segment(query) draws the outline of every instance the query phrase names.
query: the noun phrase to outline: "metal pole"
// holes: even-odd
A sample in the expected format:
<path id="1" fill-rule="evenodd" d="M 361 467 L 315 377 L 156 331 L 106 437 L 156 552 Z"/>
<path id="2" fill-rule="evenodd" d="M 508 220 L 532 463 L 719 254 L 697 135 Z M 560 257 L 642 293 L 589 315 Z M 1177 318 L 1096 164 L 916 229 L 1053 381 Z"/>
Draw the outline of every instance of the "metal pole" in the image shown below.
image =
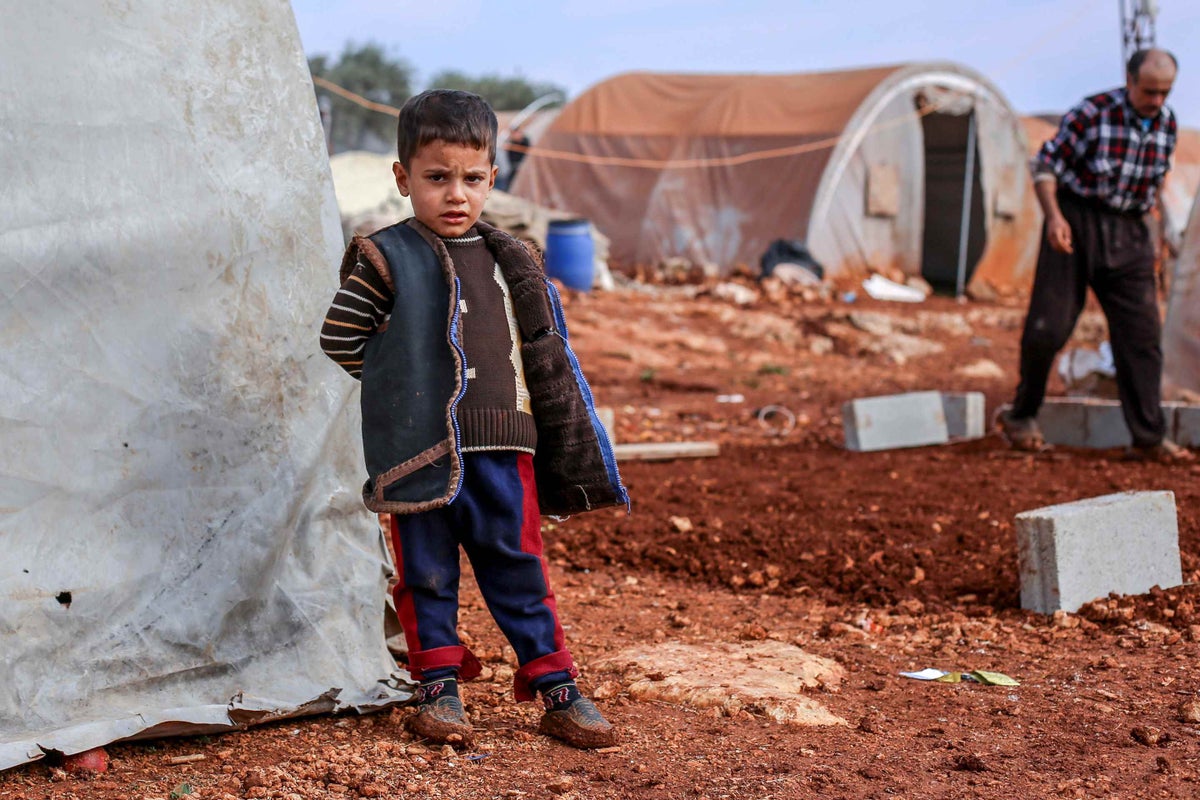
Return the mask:
<path id="1" fill-rule="evenodd" d="M 553 102 L 563 102 L 565 99 L 561 93 L 555 91 L 542 96 L 534 100 L 516 114 L 505 129 L 499 133 L 497 146 L 501 147 L 507 141 L 512 130 L 520 125 L 540 108 Z"/>
<path id="2" fill-rule="evenodd" d="M 1156 19 L 1159 9 L 1157 0 L 1119 0 L 1121 20 L 1123 72 L 1126 63 L 1134 51 L 1155 46 L 1156 38 Z"/>
<path id="3" fill-rule="evenodd" d="M 973 188 L 973 175 L 975 155 L 976 123 L 976 117 L 974 109 L 970 113 L 968 130 L 966 164 L 959 243 L 956 288 L 956 298 L 960 298 L 964 295 L 965 284 L 967 249 L 971 216 L 971 199 Z"/>
<path id="4" fill-rule="evenodd" d="M 1122 40 L 1122 75 L 1125 71 L 1125 65 L 1130 55 L 1129 42 L 1130 44 L 1130 25 L 1127 18 L 1126 9 L 1127 0 L 1118 0 L 1120 12 L 1120 21 Z"/>

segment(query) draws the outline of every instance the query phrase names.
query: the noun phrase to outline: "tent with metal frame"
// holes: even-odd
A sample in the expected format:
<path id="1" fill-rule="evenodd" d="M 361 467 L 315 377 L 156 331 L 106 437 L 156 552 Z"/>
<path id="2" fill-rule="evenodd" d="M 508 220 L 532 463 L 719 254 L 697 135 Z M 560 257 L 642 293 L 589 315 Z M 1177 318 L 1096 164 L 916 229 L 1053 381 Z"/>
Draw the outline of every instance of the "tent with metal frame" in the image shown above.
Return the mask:
<path id="1" fill-rule="evenodd" d="M 998 89 L 981 75 L 961 65 L 937 62 L 818 73 L 729 75 L 626 73 L 599 83 L 569 103 L 537 141 L 511 191 L 537 203 L 588 218 L 611 239 L 613 258 L 628 265 L 651 265 L 680 257 L 725 274 L 740 264 L 754 267 L 774 239 L 800 240 L 832 276 L 894 268 L 954 291 L 977 278 L 1008 285 L 1028 281 L 1037 245 L 1037 210 L 1030 208 L 1025 134 L 1020 119 Z"/>

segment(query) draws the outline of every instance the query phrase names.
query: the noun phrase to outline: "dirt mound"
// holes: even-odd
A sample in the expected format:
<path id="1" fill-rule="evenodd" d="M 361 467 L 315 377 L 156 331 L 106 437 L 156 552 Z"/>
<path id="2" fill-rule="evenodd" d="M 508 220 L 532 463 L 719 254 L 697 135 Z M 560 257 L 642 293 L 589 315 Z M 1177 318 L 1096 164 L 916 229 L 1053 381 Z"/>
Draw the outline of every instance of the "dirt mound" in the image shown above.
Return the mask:
<path id="1" fill-rule="evenodd" d="M 535 735 L 540 708 L 512 700 L 513 657 L 473 588 L 464 589 L 461 635 L 484 662 L 484 677 L 462 688 L 479 736 L 469 752 L 432 747 L 403 731 L 406 708 L 375 716 L 297 720 L 227 736 L 113 746 L 110 771 L 102 776 L 71 775 L 44 763 L 0 774 L 0 798 L 133 798 L 204 797 L 623 798 L 1112 797 L 1194 797 L 1199 776 L 1196 658 L 1200 652 L 1200 591 L 1192 584 L 1139 597 L 1098 598 L 1076 614 L 1041 616 L 1020 610 L 1013 516 L 1020 511 L 1117 491 L 1170 489 L 1176 494 L 1185 582 L 1200 580 L 1200 469 L 1124 461 L 1119 452 L 1058 451 L 1038 456 L 1011 453 L 996 439 L 893 452 L 849 453 L 842 446 L 840 405 L 850 398 L 914 390 L 983 391 L 992 409 L 1012 393 L 1022 309 L 1019 299 L 963 306 L 942 297 L 905 307 L 784 293 L 771 299 L 745 280 L 746 292 L 715 294 L 706 285 L 631 286 L 616 292 L 566 296 L 571 334 L 600 403 L 614 409 L 617 437 L 626 442 L 712 440 L 721 445 L 719 458 L 621 464 L 634 512 L 607 511 L 544 524 L 548 557 L 570 646 L 584 669 L 583 686 L 623 732 L 620 747 L 583 754 Z M 821 729 L 781 724 L 755 699 L 719 703 L 653 695 L 652 685 L 685 670 L 721 688 L 720 661 L 756 648 L 802 650 L 837 663 L 841 679 L 791 692 L 851 724 Z M 1018 680 L 1018 687 L 920 682 L 898 674 L 926 668 L 1000 671 Z M 1095 347 L 1107 334 L 1093 308 L 1071 344 Z M 659 674 L 628 654 L 670 655 L 680 664 Z M 758 412 L 769 405 L 787 409 L 793 425 L 762 424 Z M 183 754 L 205 757 L 178 765 L 167 760 Z"/>

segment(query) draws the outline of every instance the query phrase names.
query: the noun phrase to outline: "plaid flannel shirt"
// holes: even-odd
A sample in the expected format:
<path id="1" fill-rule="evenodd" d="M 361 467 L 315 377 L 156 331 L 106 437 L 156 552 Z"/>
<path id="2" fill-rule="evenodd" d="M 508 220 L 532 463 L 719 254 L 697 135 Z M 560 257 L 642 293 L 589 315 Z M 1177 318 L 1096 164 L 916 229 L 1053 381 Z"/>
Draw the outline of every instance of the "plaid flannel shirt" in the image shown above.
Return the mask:
<path id="1" fill-rule="evenodd" d="M 1169 168 L 1176 144 L 1177 122 L 1170 109 L 1164 105 L 1159 115 L 1145 123 L 1128 102 L 1125 88 L 1120 88 L 1088 98 L 1065 114 L 1055 137 L 1044 143 L 1031 163 L 1034 181 L 1055 177 L 1060 186 L 1079 196 L 1099 201 L 1117 211 L 1145 213 L 1153 207 L 1158 190 Z"/>

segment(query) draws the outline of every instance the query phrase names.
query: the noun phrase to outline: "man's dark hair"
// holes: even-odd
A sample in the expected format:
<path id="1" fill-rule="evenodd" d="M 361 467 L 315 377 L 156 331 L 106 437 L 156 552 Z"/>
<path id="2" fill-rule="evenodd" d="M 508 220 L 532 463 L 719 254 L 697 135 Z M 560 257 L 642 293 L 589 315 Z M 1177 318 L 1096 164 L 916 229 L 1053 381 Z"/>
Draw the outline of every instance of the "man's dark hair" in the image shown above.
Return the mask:
<path id="1" fill-rule="evenodd" d="M 488 150 L 489 163 L 495 163 L 498 121 L 490 105 L 481 96 L 465 91 L 436 89 L 423 92 L 409 99 L 400 111 L 397 136 L 398 156 L 400 163 L 408 170 L 413 157 L 420 148 L 436 140 Z"/>
<path id="2" fill-rule="evenodd" d="M 1138 80 L 1140 69 L 1151 52 L 1155 51 L 1151 49 L 1141 49 L 1134 52 L 1130 57 L 1127 63 L 1127 73 L 1134 81 Z M 1170 60 L 1178 71 L 1178 61 L 1174 54 L 1169 51 L 1161 50 Z"/>

